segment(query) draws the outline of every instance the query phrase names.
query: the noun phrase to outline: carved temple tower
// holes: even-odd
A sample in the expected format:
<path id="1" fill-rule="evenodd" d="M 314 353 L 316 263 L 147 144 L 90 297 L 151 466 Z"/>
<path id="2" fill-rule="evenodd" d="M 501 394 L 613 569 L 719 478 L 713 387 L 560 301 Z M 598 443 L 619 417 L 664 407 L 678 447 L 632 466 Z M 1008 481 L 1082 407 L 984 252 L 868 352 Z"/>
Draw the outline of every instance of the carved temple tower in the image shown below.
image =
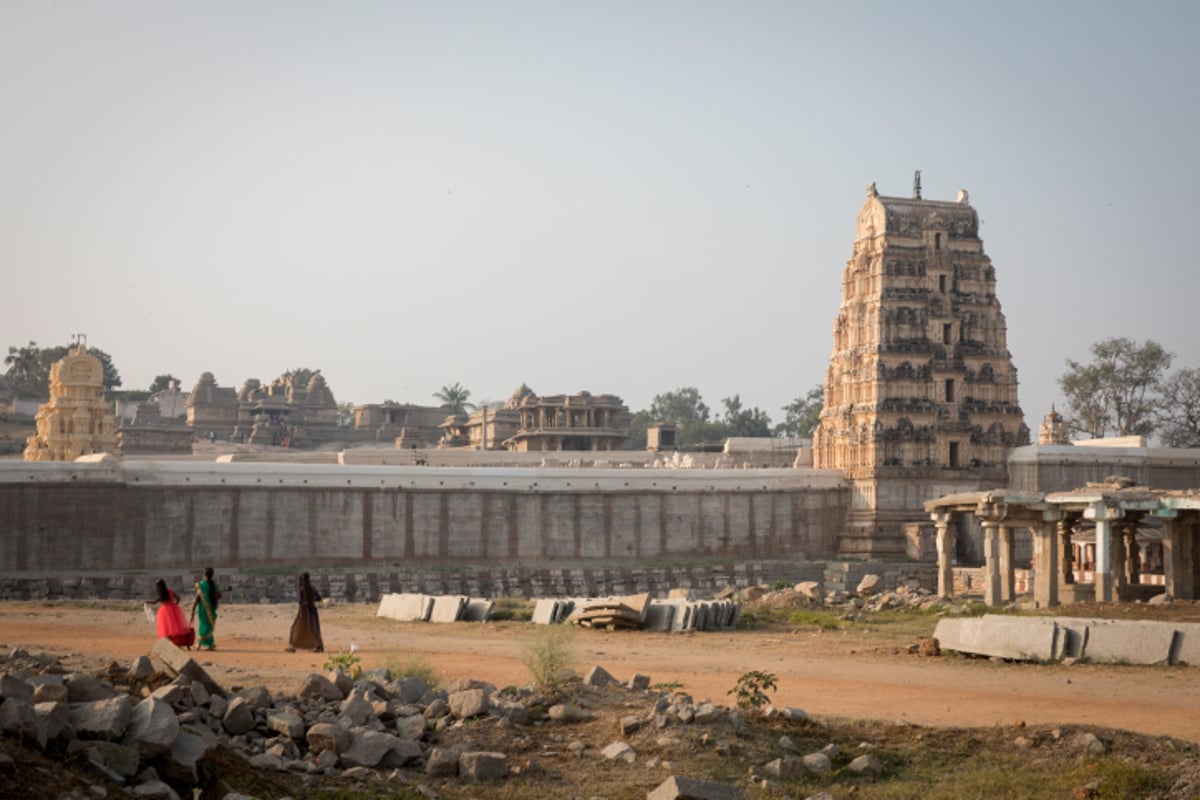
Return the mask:
<path id="1" fill-rule="evenodd" d="M 858 218 L 853 252 L 844 270 L 841 307 L 834 326 L 834 345 L 824 384 L 824 405 L 814 439 L 814 467 L 843 470 L 852 485 L 852 511 L 839 549 L 843 555 L 882 556 L 904 554 L 903 525 L 922 518 L 922 502 L 947 494 L 1005 485 L 1007 451 L 1030 441 L 1017 398 L 1018 379 L 1006 342 L 1006 325 L 995 291 L 995 271 L 978 235 L 979 218 L 962 190 L 956 203 L 921 199 L 918 173 L 913 198 L 880 197 L 872 183 Z"/>

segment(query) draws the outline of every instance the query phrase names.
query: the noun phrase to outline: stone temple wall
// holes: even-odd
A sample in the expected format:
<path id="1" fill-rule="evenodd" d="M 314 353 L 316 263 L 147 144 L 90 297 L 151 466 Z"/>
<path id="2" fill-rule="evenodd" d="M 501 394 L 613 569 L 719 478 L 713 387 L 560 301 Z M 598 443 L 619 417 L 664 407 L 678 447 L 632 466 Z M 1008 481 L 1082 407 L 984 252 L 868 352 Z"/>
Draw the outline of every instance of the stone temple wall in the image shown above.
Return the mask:
<path id="1" fill-rule="evenodd" d="M 1062 445 L 1032 445 L 1013 450 L 1008 459 L 1009 481 L 1008 488 L 1013 491 L 1056 492 L 1077 489 L 1089 483 L 1100 483 L 1114 475 L 1130 478 L 1140 485 L 1161 489 L 1185 490 L 1200 487 L 1200 449 L 1168 448 L 1104 447 Z"/>
<path id="2" fill-rule="evenodd" d="M 391 570 L 483 565 L 490 570 L 561 565 L 657 567 L 697 561 L 818 560 L 834 557 L 850 500 L 843 478 L 827 471 L 789 469 L 708 471 L 670 470 L 473 469 L 108 460 L 96 464 L 0 462 L 0 576 L 150 571 L 191 573 L 207 565 L 228 570 L 340 567 L 384 574 Z"/>

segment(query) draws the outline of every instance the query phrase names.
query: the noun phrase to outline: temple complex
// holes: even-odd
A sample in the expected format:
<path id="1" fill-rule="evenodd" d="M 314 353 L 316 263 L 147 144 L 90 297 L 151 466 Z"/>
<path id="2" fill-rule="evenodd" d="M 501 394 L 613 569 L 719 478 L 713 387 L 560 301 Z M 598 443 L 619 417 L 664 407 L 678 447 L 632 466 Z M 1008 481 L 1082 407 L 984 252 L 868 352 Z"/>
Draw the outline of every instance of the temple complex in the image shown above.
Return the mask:
<path id="1" fill-rule="evenodd" d="M 451 415 L 442 423 L 441 447 L 523 452 L 578 451 L 613 451 L 622 449 L 629 438 L 631 414 L 620 398 L 613 395 L 593 395 L 586 391 L 571 395 L 539 396 L 523 383 L 500 408 L 480 407 L 469 414 Z"/>
<path id="2" fill-rule="evenodd" d="M 841 549 L 844 555 L 897 555 L 903 552 L 902 524 L 924 500 L 953 492 L 1004 486 L 1008 451 L 1030 441 L 1017 396 L 1017 374 L 1007 347 L 1005 322 L 995 290 L 995 271 L 979 237 L 979 219 L 964 189 L 955 203 L 922 199 L 918 172 L 912 198 L 882 197 L 871 183 L 858 217 L 853 252 L 844 270 L 841 307 L 834 326 L 834 345 L 824 384 L 824 405 L 812 447 L 815 468 L 842 470 L 852 485 L 852 509 Z"/>
<path id="3" fill-rule="evenodd" d="M 51 399 L 39 408 L 36 418 L 37 435 L 28 438 L 24 457 L 26 461 L 71 461 L 83 455 L 118 452 L 115 419 L 104 397 L 103 386 L 103 366 L 99 359 L 89 353 L 85 344 L 81 341 L 68 351 L 68 355 L 51 366 L 49 387 Z"/>

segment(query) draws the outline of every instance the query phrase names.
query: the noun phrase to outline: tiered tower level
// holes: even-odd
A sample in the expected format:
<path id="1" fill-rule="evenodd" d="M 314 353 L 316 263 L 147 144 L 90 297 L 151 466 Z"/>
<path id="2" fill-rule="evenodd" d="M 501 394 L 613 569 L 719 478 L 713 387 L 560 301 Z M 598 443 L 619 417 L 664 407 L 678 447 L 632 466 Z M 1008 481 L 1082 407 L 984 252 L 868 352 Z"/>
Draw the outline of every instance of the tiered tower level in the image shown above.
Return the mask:
<path id="1" fill-rule="evenodd" d="M 853 253 L 844 269 L 841 307 L 834 328 L 834 346 L 824 383 L 824 406 L 814 438 L 814 466 L 843 470 L 855 485 L 851 525 L 866 534 L 881 526 L 898 530 L 903 508 L 928 498 L 916 496 L 946 488 L 962 490 L 979 483 L 1003 485 L 1007 451 L 1030 441 L 1018 400 L 1018 379 L 1006 342 L 1006 324 L 995 291 L 995 271 L 979 237 L 979 218 L 963 189 L 955 203 L 921 199 L 918 182 L 912 199 L 880 196 L 872 183 L 858 218 Z M 904 485 L 883 486 L 891 478 Z"/>

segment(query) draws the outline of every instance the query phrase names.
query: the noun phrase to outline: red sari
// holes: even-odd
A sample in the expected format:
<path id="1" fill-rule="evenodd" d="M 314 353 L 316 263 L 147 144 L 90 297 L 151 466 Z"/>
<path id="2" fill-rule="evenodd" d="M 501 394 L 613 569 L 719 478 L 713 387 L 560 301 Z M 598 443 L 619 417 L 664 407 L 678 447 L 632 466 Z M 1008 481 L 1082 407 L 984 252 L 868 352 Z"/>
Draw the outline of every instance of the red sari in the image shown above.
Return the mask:
<path id="1" fill-rule="evenodd" d="M 178 603 L 177 597 L 173 590 L 168 589 L 169 599 L 161 602 L 156 617 L 157 631 L 159 638 L 168 638 L 176 645 L 180 647 L 190 647 L 194 642 L 194 630 L 188 623 Z"/>

